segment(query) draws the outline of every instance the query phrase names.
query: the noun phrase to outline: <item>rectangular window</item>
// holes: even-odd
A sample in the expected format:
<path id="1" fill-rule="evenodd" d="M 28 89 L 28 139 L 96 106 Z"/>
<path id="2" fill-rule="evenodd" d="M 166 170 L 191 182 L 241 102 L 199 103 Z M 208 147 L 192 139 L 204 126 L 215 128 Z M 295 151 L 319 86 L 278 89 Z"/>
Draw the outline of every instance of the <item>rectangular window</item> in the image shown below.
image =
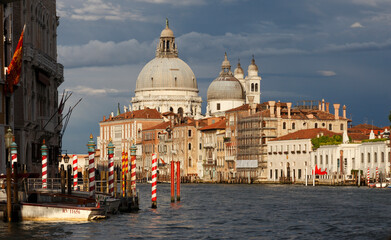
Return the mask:
<path id="1" fill-rule="evenodd" d="M 326 155 L 326 165 L 328 165 L 328 155 Z"/>
<path id="2" fill-rule="evenodd" d="M 279 170 L 275 169 L 275 179 L 278 179 L 278 171 Z"/>
<path id="3" fill-rule="evenodd" d="M 382 152 L 381 155 L 381 162 L 384 163 L 384 152 Z"/>
<path id="4" fill-rule="evenodd" d="M 217 103 L 217 110 L 220 110 L 220 103 Z"/>
<path id="5" fill-rule="evenodd" d="M 272 170 L 270 170 L 270 179 L 272 179 Z"/>
<path id="6" fill-rule="evenodd" d="M 367 158 L 368 162 L 369 164 L 371 160 L 370 158 L 370 156 L 371 158 L 370 153 L 368 153 L 368 160 Z"/>
<path id="7" fill-rule="evenodd" d="M 190 130 L 188 130 L 188 137 L 191 137 L 192 131 Z"/>
<path id="8" fill-rule="evenodd" d="M 375 152 L 374 155 L 374 162 L 377 163 L 377 152 Z"/>
<path id="9" fill-rule="evenodd" d="M 302 173 L 301 174 L 301 169 L 298 169 L 298 179 L 301 179 Z"/>
<path id="10" fill-rule="evenodd" d="M 364 163 L 364 153 L 361 153 L 361 163 Z"/>

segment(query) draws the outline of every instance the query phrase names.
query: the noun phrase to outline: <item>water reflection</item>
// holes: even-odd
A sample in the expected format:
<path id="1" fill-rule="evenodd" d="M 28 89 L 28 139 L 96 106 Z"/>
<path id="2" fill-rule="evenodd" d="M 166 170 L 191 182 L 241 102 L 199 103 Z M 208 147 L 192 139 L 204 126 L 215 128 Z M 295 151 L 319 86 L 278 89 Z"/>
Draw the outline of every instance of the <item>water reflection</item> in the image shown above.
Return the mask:
<path id="1" fill-rule="evenodd" d="M 390 234 L 388 223 L 391 215 L 391 209 L 389 205 L 390 189 L 383 190 L 352 187 L 320 187 L 257 185 L 202 185 L 183 184 L 181 191 L 181 202 L 170 203 L 170 185 L 158 185 L 158 209 L 151 209 L 150 186 L 140 184 L 140 209 L 139 213 L 113 215 L 105 221 L 77 223 L 44 222 L 0 223 L 0 239 L 134 239 L 156 238 L 181 239 L 197 239 L 201 238 L 228 239 L 265 238 L 269 239 L 286 238 L 309 239 L 357 239 L 386 239 Z"/>

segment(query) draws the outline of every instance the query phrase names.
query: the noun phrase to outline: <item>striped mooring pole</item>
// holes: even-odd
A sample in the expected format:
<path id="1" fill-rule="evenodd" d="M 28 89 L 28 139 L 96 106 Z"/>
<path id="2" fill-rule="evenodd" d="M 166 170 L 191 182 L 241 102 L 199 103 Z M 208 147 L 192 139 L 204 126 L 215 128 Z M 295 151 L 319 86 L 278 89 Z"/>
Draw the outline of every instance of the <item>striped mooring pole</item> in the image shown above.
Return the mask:
<path id="1" fill-rule="evenodd" d="M 121 170 L 122 178 L 122 197 L 125 197 L 126 192 L 125 189 L 126 191 L 125 186 L 125 153 L 123 150 L 122 155 L 122 166 Z"/>
<path id="2" fill-rule="evenodd" d="M 175 162 L 177 163 L 177 201 L 180 201 L 180 184 L 181 180 L 180 169 L 180 161 Z"/>
<path id="3" fill-rule="evenodd" d="M 133 144 L 131 147 L 131 186 L 132 196 L 135 197 L 136 195 L 136 149 L 137 149 L 136 145 Z"/>
<path id="4" fill-rule="evenodd" d="M 95 152 L 95 147 L 96 145 L 94 141 L 93 140 L 93 136 L 91 133 L 90 138 L 90 139 L 87 145 L 88 149 L 89 159 L 89 187 L 90 197 L 94 197 L 95 193 Z"/>
<path id="5" fill-rule="evenodd" d="M 171 164 L 171 202 L 175 202 L 175 163 L 172 159 Z"/>
<path id="6" fill-rule="evenodd" d="M 11 159 L 12 173 L 13 173 L 16 171 L 13 169 L 17 167 L 17 144 L 15 142 L 15 137 L 13 137 L 12 142 L 10 146 L 11 157 L 12 161 Z"/>
<path id="7" fill-rule="evenodd" d="M 114 196 L 114 157 L 113 159 L 114 153 L 114 148 L 115 148 L 113 144 L 111 138 L 110 141 L 108 145 L 108 164 L 109 172 L 108 176 L 109 186 L 109 194 L 112 196 Z"/>
<path id="8" fill-rule="evenodd" d="M 42 164 L 42 187 L 43 189 L 47 189 L 47 157 L 48 149 L 46 145 L 45 144 L 45 140 L 43 140 L 43 145 L 41 146 Z"/>
<path id="9" fill-rule="evenodd" d="M 367 173 L 367 184 L 369 188 L 370 185 L 370 169 L 368 166 Z"/>
<path id="10" fill-rule="evenodd" d="M 77 191 L 78 185 L 77 187 L 78 183 L 78 159 L 77 155 L 74 154 L 73 157 L 73 187 L 74 191 Z"/>
<path id="11" fill-rule="evenodd" d="M 152 157 L 152 200 L 152 208 L 157 208 L 157 158 L 156 154 L 153 154 Z"/>

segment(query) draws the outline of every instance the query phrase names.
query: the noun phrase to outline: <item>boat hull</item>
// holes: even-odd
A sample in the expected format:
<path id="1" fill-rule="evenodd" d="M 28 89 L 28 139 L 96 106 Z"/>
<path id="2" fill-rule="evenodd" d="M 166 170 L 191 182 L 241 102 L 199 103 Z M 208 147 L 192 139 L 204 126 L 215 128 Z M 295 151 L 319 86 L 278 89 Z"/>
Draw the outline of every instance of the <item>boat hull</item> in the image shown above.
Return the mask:
<path id="1" fill-rule="evenodd" d="M 104 209 L 93 207 L 78 207 L 66 205 L 59 204 L 35 203 L 22 203 L 20 207 L 20 212 L 22 220 L 30 220 L 53 221 L 86 221 L 100 219 L 105 217 Z"/>

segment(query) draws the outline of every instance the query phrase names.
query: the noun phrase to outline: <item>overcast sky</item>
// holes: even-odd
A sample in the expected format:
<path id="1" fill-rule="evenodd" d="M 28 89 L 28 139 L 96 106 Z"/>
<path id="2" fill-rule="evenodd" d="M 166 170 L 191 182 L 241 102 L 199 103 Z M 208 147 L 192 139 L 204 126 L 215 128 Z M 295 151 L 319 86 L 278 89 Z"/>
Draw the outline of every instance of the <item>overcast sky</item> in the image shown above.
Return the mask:
<path id="1" fill-rule="evenodd" d="M 58 92 L 66 89 L 74 93 L 67 103 L 66 110 L 80 98 L 84 99 L 74 110 L 63 139 L 63 148 L 70 153 L 86 153 L 90 132 L 96 137 L 99 133 L 99 120 L 117 110 L 117 104 L 128 106 L 133 95 L 137 77 L 143 66 L 154 58 L 157 42 L 167 17 L 176 38 L 180 58 L 190 66 L 195 74 L 203 103 L 202 113 L 205 113 L 206 91 L 211 81 L 218 76 L 225 51 L 234 70 L 239 58 L 245 73 L 253 55 L 259 68 L 261 77 L 261 102 L 270 100 L 296 102 L 300 100 L 322 100 L 347 106 L 347 116 L 353 120 L 353 125 L 367 123 L 382 127 L 390 124 L 388 120 L 391 100 L 390 66 L 391 60 L 391 0 L 385 0 L 231 0 L 57 0 L 57 9 L 60 20 L 58 31 L 58 62 L 65 66 L 65 80 Z"/>

